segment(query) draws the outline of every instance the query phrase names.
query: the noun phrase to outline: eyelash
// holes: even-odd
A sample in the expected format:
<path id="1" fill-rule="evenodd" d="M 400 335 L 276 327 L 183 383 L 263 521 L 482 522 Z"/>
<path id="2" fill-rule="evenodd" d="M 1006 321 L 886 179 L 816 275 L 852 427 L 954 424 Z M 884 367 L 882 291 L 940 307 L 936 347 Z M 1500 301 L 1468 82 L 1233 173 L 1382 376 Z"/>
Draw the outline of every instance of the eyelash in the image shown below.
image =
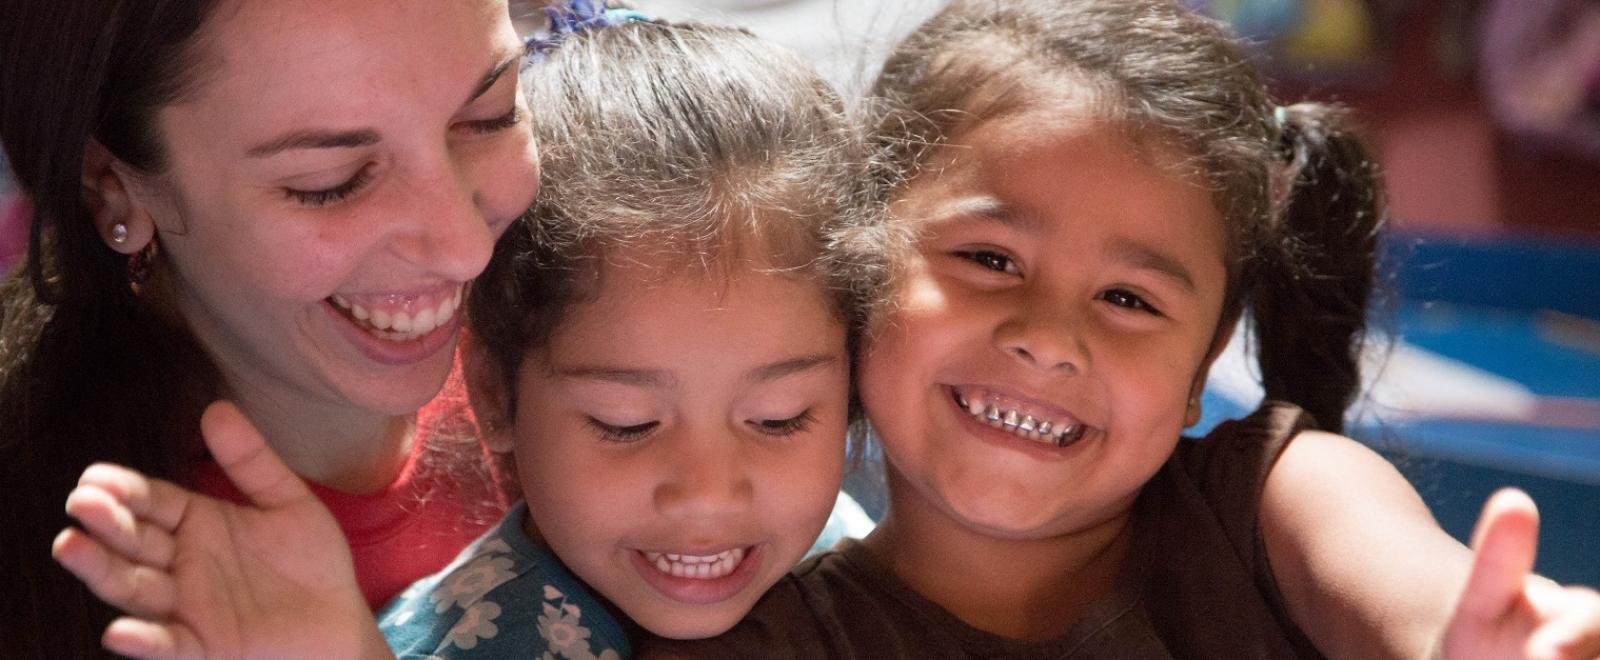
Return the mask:
<path id="1" fill-rule="evenodd" d="M 815 420 L 815 415 L 810 408 L 798 415 L 791 418 L 780 420 L 752 420 L 752 424 L 758 432 L 775 437 L 784 437 L 804 432 L 808 429 Z"/>
<path id="2" fill-rule="evenodd" d="M 1153 315 L 1160 316 L 1161 312 L 1140 296 L 1131 292 L 1121 289 L 1113 289 L 1100 293 L 1098 298 L 1118 307 L 1145 312 Z"/>
<path id="3" fill-rule="evenodd" d="M 653 421 L 635 425 L 620 427 L 607 424 L 593 418 L 588 418 L 587 425 L 604 440 L 609 442 L 628 443 L 636 442 L 645 438 L 659 426 L 659 422 Z M 760 433 L 776 437 L 785 437 L 806 431 L 815 420 L 815 414 L 809 409 L 794 417 L 780 420 L 751 420 L 751 425 Z"/>
<path id="4" fill-rule="evenodd" d="M 319 190 L 309 190 L 286 189 L 287 195 L 299 204 L 314 208 L 327 206 L 343 201 L 364 187 L 371 179 L 369 168 L 364 167 L 345 182 L 330 188 Z M 466 129 L 475 134 L 489 134 L 508 129 L 518 124 L 522 119 L 521 108 L 513 107 L 509 113 L 493 119 L 465 123 Z"/>
<path id="5" fill-rule="evenodd" d="M 330 205 L 344 200 L 364 188 L 371 179 L 370 166 L 365 166 L 358 170 L 348 181 L 326 189 L 309 191 L 293 189 L 286 189 L 287 195 L 301 205 L 316 208 Z"/>
<path id="6" fill-rule="evenodd" d="M 985 249 L 983 250 L 959 251 L 954 253 L 959 257 L 973 262 L 989 270 L 1005 273 L 1018 273 L 1014 259 L 998 251 Z"/>
<path id="7" fill-rule="evenodd" d="M 609 442 L 626 443 L 636 442 L 645 438 L 659 426 L 659 422 L 653 421 L 635 425 L 620 427 L 606 424 L 590 417 L 587 424 L 590 428 L 600 436 L 602 440 Z"/>
<path id="8" fill-rule="evenodd" d="M 489 134 L 508 129 L 520 123 L 523 114 L 519 107 L 513 106 L 509 112 L 499 117 L 487 120 L 471 121 L 464 124 L 468 131 L 477 134 Z"/>

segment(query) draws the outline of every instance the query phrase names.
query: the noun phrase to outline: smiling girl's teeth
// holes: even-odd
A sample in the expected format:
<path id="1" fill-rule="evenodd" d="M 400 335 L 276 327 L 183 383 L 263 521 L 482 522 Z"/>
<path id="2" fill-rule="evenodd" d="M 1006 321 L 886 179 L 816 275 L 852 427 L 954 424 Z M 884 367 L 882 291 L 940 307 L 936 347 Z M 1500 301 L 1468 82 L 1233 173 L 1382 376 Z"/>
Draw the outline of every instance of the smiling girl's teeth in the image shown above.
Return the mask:
<path id="1" fill-rule="evenodd" d="M 409 341 L 414 340 L 449 322 L 459 307 L 462 297 L 462 288 L 458 286 L 454 292 L 436 305 L 410 312 L 399 310 L 372 309 L 352 301 L 338 293 L 329 297 L 335 306 L 343 310 L 362 328 L 374 336 L 389 341 Z"/>
<path id="2" fill-rule="evenodd" d="M 698 555 L 650 552 L 643 552 L 646 559 L 660 571 L 675 577 L 693 579 L 716 579 L 730 574 L 739 566 L 746 554 L 744 548 L 735 548 L 711 555 Z"/>
<path id="3" fill-rule="evenodd" d="M 958 403 L 975 419 L 991 427 L 1003 430 L 1033 441 L 1056 446 L 1065 446 L 1071 444 L 1083 435 L 1083 427 L 1081 423 L 1065 422 L 1037 418 L 1030 414 L 1025 414 L 1013 409 L 1004 409 L 993 403 L 981 403 L 977 401 L 966 401 L 958 396 Z"/>

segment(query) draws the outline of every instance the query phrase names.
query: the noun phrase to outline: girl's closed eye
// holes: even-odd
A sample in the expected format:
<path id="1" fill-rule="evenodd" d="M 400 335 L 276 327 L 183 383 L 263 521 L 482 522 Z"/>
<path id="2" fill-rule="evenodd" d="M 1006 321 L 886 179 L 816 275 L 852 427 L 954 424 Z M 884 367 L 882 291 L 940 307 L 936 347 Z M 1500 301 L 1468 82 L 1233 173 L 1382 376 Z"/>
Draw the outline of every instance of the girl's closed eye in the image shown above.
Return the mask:
<path id="1" fill-rule="evenodd" d="M 308 190 L 285 188 L 284 192 L 288 198 L 301 205 L 311 208 L 319 208 L 332 205 L 345 200 L 359 192 L 372 180 L 372 164 L 364 165 L 347 180 L 334 186 L 322 189 Z"/>
<path id="2" fill-rule="evenodd" d="M 660 421 L 652 421 L 629 425 L 617 425 L 609 424 L 593 417 L 589 417 L 586 423 L 603 441 L 621 443 L 633 443 L 644 439 L 660 426 Z"/>
<path id="3" fill-rule="evenodd" d="M 748 423 L 759 432 L 770 436 L 784 437 L 801 433 L 809 429 L 815 418 L 814 410 L 808 408 L 798 415 L 784 419 L 760 419 L 750 420 Z"/>

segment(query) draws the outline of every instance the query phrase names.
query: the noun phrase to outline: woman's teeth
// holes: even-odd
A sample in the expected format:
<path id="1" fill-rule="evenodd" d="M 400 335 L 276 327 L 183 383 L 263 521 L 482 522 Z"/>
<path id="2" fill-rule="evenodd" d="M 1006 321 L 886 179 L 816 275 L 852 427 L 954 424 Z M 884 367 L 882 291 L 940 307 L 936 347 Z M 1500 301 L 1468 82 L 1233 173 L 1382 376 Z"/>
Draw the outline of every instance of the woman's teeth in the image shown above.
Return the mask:
<path id="1" fill-rule="evenodd" d="M 1044 444 L 1062 447 L 1072 444 L 1082 437 L 1085 427 L 1079 422 L 1042 419 L 1011 409 L 1002 408 L 996 404 L 976 401 L 961 401 L 958 396 L 957 402 L 974 418 L 992 427 L 1006 431 L 1023 438 Z"/>
<path id="2" fill-rule="evenodd" d="M 696 555 L 650 552 L 644 552 L 645 557 L 660 571 L 679 578 L 700 579 L 716 579 L 731 574 L 739 565 L 745 556 L 745 548 L 736 548 L 711 555 Z"/>
<path id="3" fill-rule="evenodd" d="M 459 307 L 463 290 L 458 287 L 454 293 L 434 307 L 429 307 L 409 313 L 405 311 L 393 311 L 367 307 L 351 301 L 339 294 L 333 294 L 329 299 L 360 327 L 372 335 L 384 340 L 401 342 L 414 340 L 449 322 Z"/>

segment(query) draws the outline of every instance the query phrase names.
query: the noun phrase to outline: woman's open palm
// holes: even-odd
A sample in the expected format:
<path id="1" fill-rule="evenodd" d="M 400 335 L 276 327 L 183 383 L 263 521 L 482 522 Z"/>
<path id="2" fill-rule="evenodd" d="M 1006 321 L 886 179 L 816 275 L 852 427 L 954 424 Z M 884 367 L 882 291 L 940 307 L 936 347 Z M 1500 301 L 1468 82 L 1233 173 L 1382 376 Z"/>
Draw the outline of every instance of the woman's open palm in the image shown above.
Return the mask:
<path id="1" fill-rule="evenodd" d="M 102 643 L 113 652 L 140 658 L 352 657 L 388 654 L 358 587 L 345 539 L 331 514 L 267 446 L 264 440 L 233 404 L 219 402 L 208 408 L 201 420 L 202 433 L 214 458 L 251 504 L 236 506 L 118 466 L 99 463 L 88 468 L 68 498 L 67 511 L 84 526 L 63 531 L 53 546 L 54 556 L 104 601 L 127 612 L 106 630 Z"/>

